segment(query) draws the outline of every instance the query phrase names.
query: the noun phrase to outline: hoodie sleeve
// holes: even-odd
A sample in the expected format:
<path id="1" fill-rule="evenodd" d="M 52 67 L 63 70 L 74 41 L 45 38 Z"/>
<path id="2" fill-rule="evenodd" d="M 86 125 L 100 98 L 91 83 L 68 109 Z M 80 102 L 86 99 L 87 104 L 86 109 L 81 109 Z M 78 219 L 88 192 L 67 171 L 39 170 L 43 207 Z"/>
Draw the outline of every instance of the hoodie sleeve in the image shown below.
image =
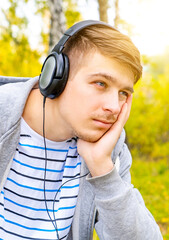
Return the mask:
<path id="1" fill-rule="evenodd" d="M 142 197 L 138 190 L 134 188 L 131 184 L 131 179 L 129 170 L 132 162 L 130 153 L 125 143 L 123 142 L 120 152 L 118 151 L 120 143 L 119 143 L 111 157 L 116 157 L 116 163 L 114 169 L 106 175 L 92 178 L 90 175 L 87 178 L 91 185 L 95 194 L 96 216 L 95 228 L 100 239 L 101 240 L 159 240 L 163 239 L 160 230 L 153 217 L 146 207 Z M 119 163 L 117 162 L 119 157 Z"/>

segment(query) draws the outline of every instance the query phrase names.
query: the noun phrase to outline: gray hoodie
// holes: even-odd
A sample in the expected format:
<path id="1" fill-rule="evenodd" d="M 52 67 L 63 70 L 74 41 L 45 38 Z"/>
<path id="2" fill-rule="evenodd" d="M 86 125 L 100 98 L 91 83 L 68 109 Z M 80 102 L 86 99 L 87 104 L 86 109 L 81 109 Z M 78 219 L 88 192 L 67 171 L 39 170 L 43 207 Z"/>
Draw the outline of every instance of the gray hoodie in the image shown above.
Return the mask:
<path id="1" fill-rule="evenodd" d="M 93 228 L 95 228 L 100 239 L 101 240 L 159 240 L 163 239 L 158 226 L 150 212 L 146 208 L 143 200 L 138 190 L 134 188 L 131 184 L 130 174 L 129 170 L 131 166 L 131 155 L 124 141 L 125 137 L 124 129 L 112 153 L 112 160 L 115 164 L 115 168 L 106 175 L 92 178 L 90 174 L 85 178 L 81 178 L 77 205 L 70 233 L 69 232 L 68 240 L 88 240 L 92 239 L 93 232 Z M 0 105 L 0 178 L 1 186 L 0 184 L 1 189 L 8 175 L 10 167 L 20 136 L 20 122 L 25 103 L 31 90 L 38 81 L 37 77 L 32 79 L 24 78 L 20 78 L 0 77 Z M 84 161 L 82 159 L 81 175 L 85 174 L 89 171 Z"/>

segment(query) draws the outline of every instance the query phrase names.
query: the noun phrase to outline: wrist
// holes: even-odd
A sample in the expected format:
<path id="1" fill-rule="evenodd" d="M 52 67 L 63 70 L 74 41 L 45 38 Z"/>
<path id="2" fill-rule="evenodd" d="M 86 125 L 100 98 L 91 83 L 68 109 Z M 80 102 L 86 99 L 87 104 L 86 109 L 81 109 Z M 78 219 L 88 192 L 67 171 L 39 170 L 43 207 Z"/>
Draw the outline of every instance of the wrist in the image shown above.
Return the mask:
<path id="1" fill-rule="evenodd" d="M 107 158 L 109 159 L 105 159 L 100 162 L 96 162 L 93 164 L 89 166 L 88 167 L 92 177 L 97 177 L 105 175 L 109 173 L 114 167 L 114 165 L 111 158 Z"/>

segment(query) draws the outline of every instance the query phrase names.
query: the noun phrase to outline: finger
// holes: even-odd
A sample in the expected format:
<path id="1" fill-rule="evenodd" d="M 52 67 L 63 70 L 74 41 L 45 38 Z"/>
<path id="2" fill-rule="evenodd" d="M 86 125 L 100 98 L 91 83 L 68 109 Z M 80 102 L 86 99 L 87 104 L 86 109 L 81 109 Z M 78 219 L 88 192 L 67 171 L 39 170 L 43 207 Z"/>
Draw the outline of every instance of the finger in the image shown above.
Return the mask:
<path id="1" fill-rule="evenodd" d="M 121 125 L 123 127 L 126 121 L 126 119 L 128 115 L 128 105 L 126 101 L 123 105 L 120 113 L 117 120 L 114 125 L 116 124 L 117 125 Z"/>
<path id="2" fill-rule="evenodd" d="M 132 94 L 127 98 L 127 102 L 126 100 L 128 107 L 128 112 L 127 117 L 128 115 L 127 120 L 130 114 L 132 104 L 132 100 L 133 96 Z"/>
<path id="3" fill-rule="evenodd" d="M 130 114 L 131 107 L 132 101 L 132 95 L 130 95 L 127 100 L 126 103 L 123 104 L 122 108 L 117 120 L 105 135 L 105 137 L 109 138 L 110 140 L 113 137 L 114 140 L 119 138 L 119 137 L 126 122 Z"/>

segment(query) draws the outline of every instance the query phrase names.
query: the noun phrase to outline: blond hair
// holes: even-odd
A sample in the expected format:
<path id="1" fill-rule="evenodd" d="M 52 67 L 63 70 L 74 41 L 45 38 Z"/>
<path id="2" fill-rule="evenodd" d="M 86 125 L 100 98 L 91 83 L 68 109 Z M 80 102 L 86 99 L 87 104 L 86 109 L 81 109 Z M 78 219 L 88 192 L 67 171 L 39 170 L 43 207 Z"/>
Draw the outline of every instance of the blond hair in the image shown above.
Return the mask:
<path id="1" fill-rule="evenodd" d="M 121 33 L 117 30 L 113 28 L 107 26 L 99 25 L 93 25 L 83 29 L 71 37 L 65 45 L 63 52 L 69 57 L 70 63 L 70 73 L 76 65 L 76 69 L 83 60 L 83 57 L 93 49 L 98 51 L 105 56 L 116 60 L 120 63 L 126 65 L 133 72 L 135 79 L 135 83 L 139 80 L 142 74 L 142 68 L 140 58 L 140 54 L 138 50 L 129 37 Z"/>

